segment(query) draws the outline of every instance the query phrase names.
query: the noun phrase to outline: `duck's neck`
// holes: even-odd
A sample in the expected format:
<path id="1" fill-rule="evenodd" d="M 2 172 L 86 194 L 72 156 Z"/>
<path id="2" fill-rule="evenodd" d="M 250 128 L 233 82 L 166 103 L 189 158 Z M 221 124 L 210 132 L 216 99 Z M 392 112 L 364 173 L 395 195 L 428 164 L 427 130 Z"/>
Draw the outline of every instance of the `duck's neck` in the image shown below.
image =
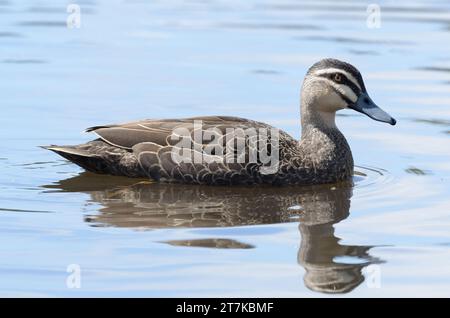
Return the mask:
<path id="1" fill-rule="evenodd" d="M 301 117 L 302 131 L 302 138 L 299 145 L 304 157 L 317 169 L 328 175 L 337 177 L 336 180 L 329 181 L 338 181 L 350 178 L 353 173 L 353 160 L 350 148 L 343 134 L 340 132 L 335 123 L 335 113 L 312 111 L 308 111 L 308 109 L 302 109 Z"/>
<path id="2" fill-rule="evenodd" d="M 316 128 L 316 129 L 329 131 L 330 130 L 335 130 L 339 131 L 335 123 L 335 112 L 310 111 L 307 109 L 302 109 L 301 116 L 302 138 L 304 138 L 306 133 L 310 130 Z"/>

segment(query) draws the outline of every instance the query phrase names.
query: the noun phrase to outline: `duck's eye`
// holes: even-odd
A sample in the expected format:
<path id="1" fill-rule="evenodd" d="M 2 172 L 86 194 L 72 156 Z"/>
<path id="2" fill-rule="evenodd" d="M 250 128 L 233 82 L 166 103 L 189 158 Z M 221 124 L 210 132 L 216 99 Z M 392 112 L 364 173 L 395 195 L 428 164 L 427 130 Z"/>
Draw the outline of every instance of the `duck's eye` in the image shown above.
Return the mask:
<path id="1" fill-rule="evenodd" d="M 339 83 L 342 81 L 342 76 L 340 74 L 336 73 L 334 76 L 334 80 Z"/>

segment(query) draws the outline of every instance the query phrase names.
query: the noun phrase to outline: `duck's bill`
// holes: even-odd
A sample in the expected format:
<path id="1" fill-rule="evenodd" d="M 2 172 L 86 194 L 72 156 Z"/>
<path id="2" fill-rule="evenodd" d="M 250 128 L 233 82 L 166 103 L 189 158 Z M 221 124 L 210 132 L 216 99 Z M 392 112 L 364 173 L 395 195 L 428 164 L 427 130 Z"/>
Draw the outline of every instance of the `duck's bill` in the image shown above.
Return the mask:
<path id="1" fill-rule="evenodd" d="M 354 104 L 349 106 L 349 108 L 364 114 L 373 119 L 377 121 L 388 123 L 392 125 L 396 125 L 396 120 L 383 110 L 374 103 L 369 96 L 365 93 L 361 93 L 361 94 L 357 100 Z"/>

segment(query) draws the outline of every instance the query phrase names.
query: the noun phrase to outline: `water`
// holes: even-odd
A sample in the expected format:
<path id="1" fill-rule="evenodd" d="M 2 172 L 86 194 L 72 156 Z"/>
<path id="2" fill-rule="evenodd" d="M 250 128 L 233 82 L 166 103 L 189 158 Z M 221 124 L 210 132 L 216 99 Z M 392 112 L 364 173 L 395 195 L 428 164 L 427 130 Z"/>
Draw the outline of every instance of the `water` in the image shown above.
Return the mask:
<path id="1" fill-rule="evenodd" d="M 67 29 L 67 1 L 0 1 L 0 66 L 1 70 L 0 165 L 0 296 L 344 296 L 450 296 L 450 55 L 450 4 L 443 1 L 381 2 L 381 29 L 366 28 L 367 2 L 284 1 L 235 1 L 81 1 L 81 29 Z M 399 121 L 396 127 L 376 122 L 351 111 L 343 111 L 336 121 L 350 143 L 357 166 L 353 187 L 345 184 L 305 188 L 220 188 L 151 184 L 146 181 L 88 174 L 38 146 L 48 144 L 77 144 L 93 138 L 80 132 L 86 127 L 145 118 L 158 118 L 216 114 L 248 117 L 278 126 L 298 138 L 300 134 L 298 99 L 300 84 L 309 65 L 327 55 L 353 62 L 361 70 L 371 97 Z M 81 269 L 81 288 L 68 288 L 67 281 L 72 264 Z"/>

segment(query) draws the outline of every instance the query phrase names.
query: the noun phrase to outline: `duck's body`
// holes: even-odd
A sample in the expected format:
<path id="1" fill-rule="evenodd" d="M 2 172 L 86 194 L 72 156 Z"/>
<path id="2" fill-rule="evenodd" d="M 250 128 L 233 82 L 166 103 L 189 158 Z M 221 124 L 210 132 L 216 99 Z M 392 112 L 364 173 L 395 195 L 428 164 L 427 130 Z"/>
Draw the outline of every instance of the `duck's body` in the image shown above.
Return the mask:
<path id="1" fill-rule="evenodd" d="M 187 128 L 190 132 L 194 132 L 194 122 L 202 122 L 203 131 L 213 128 L 218 129 L 226 136 L 226 129 L 239 128 L 244 130 L 251 128 L 270 130 L 275 128 L 266 124 L 236 117 L 215 116 L 213 117 L 198 117 L 174 120 L 148 120 L 120 125 L 94 127 L 87 130 L 96 133 L 101 138 L 81 145 L 73 146 L 51 146 L 47 148 L 53 150 L 69 160 L 92 172 L 133 177 L 150 178 L 157 181 L 161 181 L 206 184 L 314 184 L 334 182 L 350 178 L 353 171 L 353 161 L 350 149 L 343 135 L 336 129 L 312 128 L 305 132 L 300 142 L 279 129 L 279 163 L 276 173 L 265 174 L 261 172 L 262 162 L 236 162 L 188 163 L 175 164 L 170 156 L 178 140 L 172 141 L 171 133 L 179 127 Z"/>
<path id="2" fill-rule="evenodd" d="M 352 104 L 352 108 L 365 113 L 377 120 L 385 121 L 395 124 L 394 120 L 378 108 L 382 113 L 373 114 L 374 105 L 368 97 L 358 71 L 349 64 L 335 60 L 328 59 L 317 63 L 309 70 L 302 89 L 302 139 L 298 141 L 286 133 L 267 124 L 237 117 L 215 116 L 181 119 L 147 120 L 119 125 L 97 126 L 86 130 L 95 133 L 101 138 L 81 145 L 73 146 L 52 146 L 46 147 L 87 170 L 98 173 L 149 178 L 156 181 L 175 182 L 215 185 L 256 184 L 268 184 L 277 185 L 290 184 L 309 185 L 335 182 L 347 180 L 353 175 L 353 160 L 350 148 L 345 138 L 334 123 L 335 112 Z M 330 83 L 329 74 L 339 74 L 350 83 Z M 361 105 L 361 94 L 364 98 L 364 103 L 368 104 L 368 113 Z M 185 143 L 180 147 L 180 141 Z"/>

